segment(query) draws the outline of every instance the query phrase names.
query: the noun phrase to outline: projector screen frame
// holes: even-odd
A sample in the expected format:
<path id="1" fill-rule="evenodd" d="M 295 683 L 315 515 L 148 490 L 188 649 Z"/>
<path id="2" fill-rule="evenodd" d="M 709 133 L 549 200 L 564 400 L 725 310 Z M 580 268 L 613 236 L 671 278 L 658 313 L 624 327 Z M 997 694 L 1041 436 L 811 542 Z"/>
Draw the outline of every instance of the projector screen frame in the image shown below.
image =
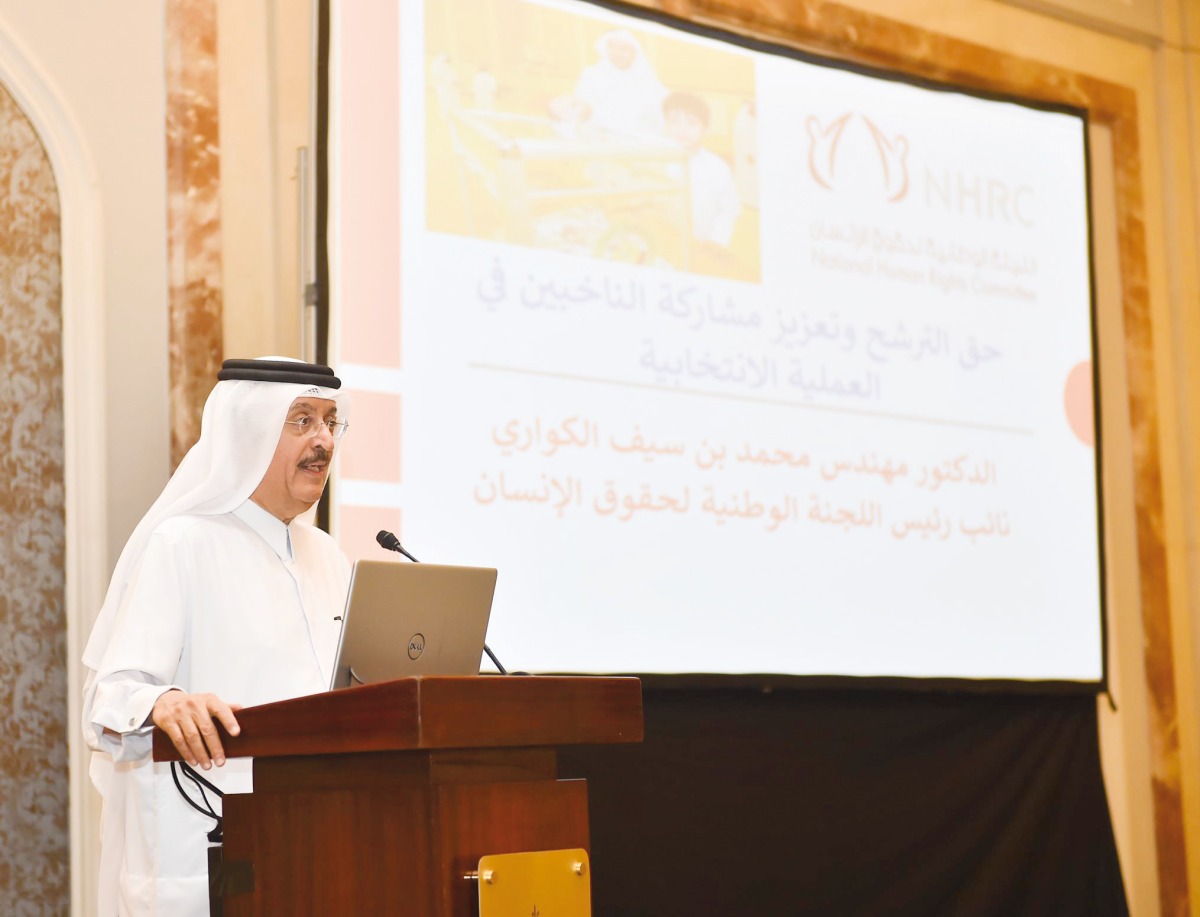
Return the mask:
<path id="1" fill-rule="evenodd" d="M 568 0 L 582 7 L 594 7 L 750 50 L 936 92 L 957 94 L 1078 118 L 1082 126 L 1086 217 L 1095 473 L 1100 662 L 1101 674 L 1097 681 L 1086 680 L 759 673 L 621 673 L 640 677 L 648 689 L 695 688 L 721 688 L 763 690 L 884 690 L 963 693 L 1054 694 L 1094 694 L 1111 696 L 1109 680 L 1109 614 L 1101 415 L 1098 328 L 1090 125 L 1091 113 L 1087 107 L 977 87 L 967 83 L 942 80 L 845 57 L 838 57 L 737 31 L 732 27 L 690 21 L 666 12 L 616 0 Z M 317 360 L 328 362 L 331 314 L 329 159 L 332 100 L 330 74 L 332 0 L 317 0 L 315 151 L 316 155 L 316 262 Z M 317 523 L 329 529 L 332 482 L 321 499 Z"/>

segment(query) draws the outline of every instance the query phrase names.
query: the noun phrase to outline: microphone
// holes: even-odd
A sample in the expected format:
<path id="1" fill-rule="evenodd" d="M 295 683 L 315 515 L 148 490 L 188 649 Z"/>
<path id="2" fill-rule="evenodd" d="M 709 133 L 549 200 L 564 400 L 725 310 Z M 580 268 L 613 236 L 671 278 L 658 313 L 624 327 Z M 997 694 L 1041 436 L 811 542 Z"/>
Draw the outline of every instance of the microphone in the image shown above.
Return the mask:
<path id="1" fill-rule="evenodd" d="M 400 553 L 414 563 L 421 562 L 404 548 L 396 535 L 386 530 L 380 530 L 377 534 L 376 539 L 380 546 L 386 549 Z M 482 647 L 501 675 L 508 675 L 507 671 L 485 642 Z"/>
<path id="2" fill-rule="evenodd" d="M 394 551 L 402 554 L 414 563 L 420 562 L 404 548 L 396 535 L 386 530 L 381 530 L 377 534 L 376 539 L 380 546 L 388 550 Z"/>

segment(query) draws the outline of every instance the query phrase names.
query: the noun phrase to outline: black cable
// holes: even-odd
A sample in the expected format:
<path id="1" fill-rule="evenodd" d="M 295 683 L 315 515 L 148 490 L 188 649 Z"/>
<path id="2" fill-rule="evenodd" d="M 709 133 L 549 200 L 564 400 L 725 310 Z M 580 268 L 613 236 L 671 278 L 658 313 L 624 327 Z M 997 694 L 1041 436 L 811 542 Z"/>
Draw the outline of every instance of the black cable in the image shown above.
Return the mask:
<path id="1" fill-rule="evenodd" d="M 205 792 L 205 786 L 219 797 L 223 799 L 224 792 L 198 774 L 184 762 L 171 762 L 171 772 L 173 780 L 182 798 L 194 809 L 202 814 L 215 820 L 216 824 L 212 830 L 207 833 L 208 841 L 219 844 L 223 838 L 223 816 L 217 814 L 209 801 Z M 179 768 L 196 786 L 203 802 L 203 807 L 193 799 L 184 788 L 179 778 L 176 768 L 177 763 Z"/>

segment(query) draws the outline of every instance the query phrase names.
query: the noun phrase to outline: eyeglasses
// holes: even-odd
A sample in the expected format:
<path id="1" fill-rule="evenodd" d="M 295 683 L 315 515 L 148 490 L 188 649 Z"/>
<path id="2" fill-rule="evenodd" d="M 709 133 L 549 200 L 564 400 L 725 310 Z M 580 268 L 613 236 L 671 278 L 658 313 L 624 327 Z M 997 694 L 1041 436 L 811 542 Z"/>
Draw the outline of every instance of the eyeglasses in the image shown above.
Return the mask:
<path id="1" fill-rule="evenodd" d="M 285 421 L 285 423 L 294 426 L 298 436 L 313 437 L 317 435 L 323 427 L 328 430 L 333 439 L 340 439 L 346 432 L 348 428 L 348 422 L 332 419 L 322 420 L 312 415 L 303 415 L 295 420 Z"/>

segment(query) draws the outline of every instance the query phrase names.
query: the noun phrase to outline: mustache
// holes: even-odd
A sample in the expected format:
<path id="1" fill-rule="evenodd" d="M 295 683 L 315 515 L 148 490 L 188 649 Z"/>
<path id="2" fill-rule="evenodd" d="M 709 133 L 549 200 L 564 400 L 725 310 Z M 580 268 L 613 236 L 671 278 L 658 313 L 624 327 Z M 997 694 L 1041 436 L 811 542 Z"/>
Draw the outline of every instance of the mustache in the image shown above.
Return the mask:
<path id="1" fill-rule="evenodd" d="M 313 451 L 305 456 L 299 463 L 299 467 L 306 469 L 315 464 L 323 464 L 328 465 L 332 456 L 332 452 L 319 445 L 314 447 Z"/>

